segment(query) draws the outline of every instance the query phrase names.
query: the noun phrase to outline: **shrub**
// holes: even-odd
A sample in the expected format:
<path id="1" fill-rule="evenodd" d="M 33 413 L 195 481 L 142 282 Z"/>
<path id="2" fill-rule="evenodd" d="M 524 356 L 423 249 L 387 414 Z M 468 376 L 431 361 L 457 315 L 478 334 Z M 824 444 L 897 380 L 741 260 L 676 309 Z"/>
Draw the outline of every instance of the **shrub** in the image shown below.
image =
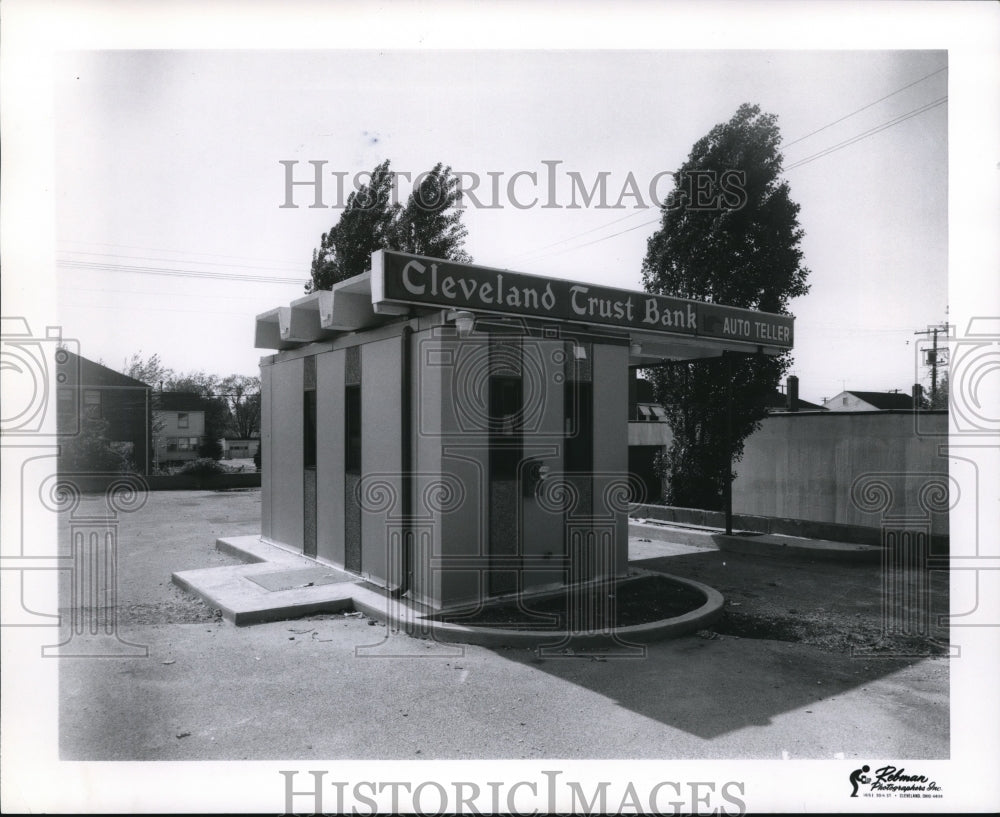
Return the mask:
<path id="1" fill-rule="evenodd" d="M 226 473 L 225 467 L 215 460 L 208 458 L 200 458 L 189 462 L 182 467 L 178 473 L 183 474 L 190 474 L 204 476 Z"/>
<path id="2" fill-rule="evenodd" d="M 108 440 L 109 423 L 105 420 L 93 418 L 83 418 L 79 433 L 63 442 L 60 447 L 58 466 L 60 471 L 65 473 L 80 472 L 126 472 L 134 469 L 131 459 L 121 445 Z"/>
<path id="3" fill-rule="evenodd" d="M 199 458 L 209 458 L 213 460 L 218 460 L 222 458 L 223 454 L 223 450 L 220 442 L 216 439 L 209 439 L 199 447 Z"/>

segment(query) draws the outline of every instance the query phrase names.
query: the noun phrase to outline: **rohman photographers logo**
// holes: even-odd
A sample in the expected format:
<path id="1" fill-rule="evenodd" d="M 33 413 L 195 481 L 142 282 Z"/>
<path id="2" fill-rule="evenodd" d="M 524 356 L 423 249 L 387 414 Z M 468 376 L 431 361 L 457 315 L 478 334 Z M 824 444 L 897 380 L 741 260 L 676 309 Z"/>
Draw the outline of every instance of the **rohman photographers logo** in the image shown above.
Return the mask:
<path id="1" fill-rule="evenodd" d="M 638 210 L 657 208 L 709 211 L 740 210 L 747 202 L 745 171 L 731 169 L 719 172 L 714 170 L 660 171 L 648 176 L 628 172 L 623 176 L 607 171 L 586 174 L 560 169 L 563 160 L 541 160 L 544 169 L 487 172 L 457 171 L 453 173 L 459 194 L 457 207 L 483 209 L 592 209 Z M 362 192 L 372 180 L 372 173 L 329 170 L 327 160 L 278 160 L 283 169 L 283 202 L 278 209 L 318 208 L 331 209 L 344 208 L 352 192 Z M 402 178 L 418 196 L 418 203 L 431 211 L 441 202 L 419 200 L 421 185 L 427 174 L 392 170 L 391 204 L 395 204 L 407 198 L 400 193 L 399 182 Z M 354 205 L 365 209 L 376 202 L 356 201 Z"/>
<path id="2" fill-rule="evenodd" d="M 906 769 L 888 765 L 880 768 L 872 772 L 870 766 L 866 764 L 850 773 L 849 782 L 852 787 L 851 797 L 882 798 L 896 797 L 905 798 L 939 798 L 943 796 L 939 786 L 925 775 L 908 773 Z"/>

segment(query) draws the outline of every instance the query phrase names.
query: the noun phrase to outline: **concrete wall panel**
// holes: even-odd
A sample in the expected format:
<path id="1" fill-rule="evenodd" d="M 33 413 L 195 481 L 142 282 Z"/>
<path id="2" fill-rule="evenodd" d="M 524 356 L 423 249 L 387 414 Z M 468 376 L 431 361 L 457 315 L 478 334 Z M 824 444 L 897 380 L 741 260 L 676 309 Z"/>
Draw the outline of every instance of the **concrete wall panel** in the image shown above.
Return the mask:
<path id="1" fill-rule="evenodd" d="M 610 482 L 622 479 L 628 470 L 628 347 L 596 344 L 592 346 L 594 394 L 594 487 L 593 506 L 595 516 L 615 516 L 614 556 L 615 570 L 619 576 L 627 573 L 628 555 L 627 512 L 615 511 L 606 493 Z M 621 497 L 616 501 L 619 506 L 627 504 L 627 498 Z M 601 474 L 610 475 L 602 478 Z"/>
<path id="2" fill-rule="evenodd" d="M 415 539 L 415 550 L 427 549 L 428 557 L 441 553 L 442 527 L 441 513 L 426 507 L 424 499 L 427 483 L 442 472 L 441 445 L 441 415 L 442 343 L 432 329 L 413 333 L 410 342 L 412 366 L 411 372 L 412 438 L 413 466 L 415 472 L 413 506 L 416 514 L 426 518 L 428 524 Z M 441 575 L 428 569 L 414 570 L 411 588 L 413 597 L 425 603 L 437 606 L 440 602 Z M 415 562 L 419 562 L 423 555 L 415 553 Z"/>
<path id="3" fill-rule="evenodd" d="M 319 557 L 338 565 L 344 565 L 345 505 L 344 444 L 345 440 L 344 405 L 345 383 L 345 351 L 341 349 L 317 355 L 317 552 Z"/>
<path id="4" fill-rule="evenodd" d="M 266 538 L 272 538 L 272 488 L 274 481 L 273 461 L 271 453 L 271 428 L 274 420 L 271 397 L 271 364 L 262 364 L 260 369 L 261 375 L 261 439 L 260 443 L 261 459 L 261 535 Z"/>
<path id="5" fill-rule="evenodd" d="M 362 508 L 362 573 L 381 582 L 388 581 L 387 541 L 389 515 L 401 513 L 401 438 L 401 340 L 397 337 L 362 345 L 361 349 L 362 429 L 362 473 L 367 479 L 379 474 L 391 487 L 394 499 L 392 506 L 385 510 L 377 510 L 371 505 Z"/>
<path id="6" fill-rule="evenodd" d="M 271 538 L 298 550 L 303 548 L 303 509 L 304 505 L 303 482 L 303 360 L 300 358 L 278 362 L 271 366 L 270 387 L 271 417 L 270 469 L 273 477 L 270 488 L 271 504 Z"/>

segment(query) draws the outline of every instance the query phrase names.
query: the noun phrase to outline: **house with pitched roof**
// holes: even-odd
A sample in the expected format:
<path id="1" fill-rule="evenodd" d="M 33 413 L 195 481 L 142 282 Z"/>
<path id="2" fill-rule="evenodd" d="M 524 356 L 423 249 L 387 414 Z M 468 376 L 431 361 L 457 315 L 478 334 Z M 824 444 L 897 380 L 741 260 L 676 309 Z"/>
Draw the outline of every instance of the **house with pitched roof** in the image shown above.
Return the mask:
<path id="1" fill-rule="evenodd" d="M 848 412 L 871 411 L 904 410 L 908 411 L 913 409 L 913 400 L 911 395 L 899 391 L 881 392 L 847 390 L 824 401 L 823 408 L 831 411 Z"/>
<path id="2" fill-rule="evenodd" d="M 99 431 L 110 448 L 133 464 L 136 473 L 149 474 L 152 427 L 152 399 L 151 386 L 63 348 L 58 354 L 67 358 L 60 368 L 63 378 L 57 387 L 57 423 L 68 448 L 83 434 Z M 87 467 L 88 458 L 85 462 L 75 462 L 74 469 L 105 470 L 103 466 Z"/>
<path id="3" fill-rule="evenodd" d="M 206 442 L 206 399 L 195 392 L 167 392 L 156 394 L 154 415 L 155 425 L 155 453 L 157 465 L 180 464 L 199 457 L 199 450 Z"/>

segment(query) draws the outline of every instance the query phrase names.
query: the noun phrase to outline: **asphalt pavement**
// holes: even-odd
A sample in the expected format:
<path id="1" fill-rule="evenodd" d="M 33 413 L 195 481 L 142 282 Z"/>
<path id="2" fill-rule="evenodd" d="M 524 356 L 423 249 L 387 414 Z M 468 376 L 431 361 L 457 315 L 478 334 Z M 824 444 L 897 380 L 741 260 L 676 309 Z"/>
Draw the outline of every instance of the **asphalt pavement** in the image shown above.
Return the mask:
<path id="1" fill-rule="evenodd" d="M 214 609 L 170 583 L 173 571 L 237 563 L 213 548 L 216 537 L 255 533 L 259 518 L 260 490 L 228 492 L 159 492 L 149 494 L 143 507 L 120 518 L 116 613 L 118 638 L 148 648 L 146 657 L 60 659 L 60 755 L 63 760 L 594 758 L 946 758 L 949 754 L 949 663 L 929 641 L 885 631 L 880 566 L 813 563 L 633 539 L 629 551 L 638 566 L 692 577 L 717 588 L 727 597 L 727 616 L 713 630 L 635 648 L 628 645 L 606 657 L 539 656 L 535 651 L 434 643 L 392 634 L 385 626 L 358 614 L 326 614 L 241 628 L 222 620 Z"/>

